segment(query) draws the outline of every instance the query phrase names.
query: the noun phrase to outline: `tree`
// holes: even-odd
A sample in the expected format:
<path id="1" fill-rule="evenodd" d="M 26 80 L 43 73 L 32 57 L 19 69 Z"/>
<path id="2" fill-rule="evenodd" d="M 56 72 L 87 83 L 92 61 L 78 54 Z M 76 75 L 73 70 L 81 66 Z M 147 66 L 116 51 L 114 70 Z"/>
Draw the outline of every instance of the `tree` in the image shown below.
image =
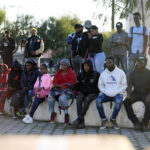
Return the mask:
<path id="1" fill-rule="evenodd" d="M 53 57 L 60 57 L 60 58 L 65 56 L 69 54 L 68 50 L 68 46 L 66 42 L 68 34 L 74 32 L 74 24 L 78 23 L 82 23 L 81 22 L 76 16 L 72 17 L 68 16 L 62 16 L 62 17 L 58 19 L 53 17 L 50 17 L 48 20 L 44 21 L 38 29 L 39 35 L 43 38 L 45 45 L 45 49 L 51 48 Z"/>
<path id="2" fill-rule="evenodd" d="M 0 24 L 1 26 L 4 21 L 5 23 L 6 14 L 5 10 L 0 9 Z"/>
<path id="3" fill-rule="evenodd" d="M 7 19 L 6 24 L 6 29 L 10 31 L 12 36 L 15 38 L 17 45 L 18 47 L 19 45 L 23 39 L 25 39 L 29 36 L 30 30 L 34 25 L 33 26 L 34 18 L 35 17 L 28 15 L 20 15 L 22 16 L 17 16 L 17 17 L 16 21 L 13 22 L 9 22 Z"/>

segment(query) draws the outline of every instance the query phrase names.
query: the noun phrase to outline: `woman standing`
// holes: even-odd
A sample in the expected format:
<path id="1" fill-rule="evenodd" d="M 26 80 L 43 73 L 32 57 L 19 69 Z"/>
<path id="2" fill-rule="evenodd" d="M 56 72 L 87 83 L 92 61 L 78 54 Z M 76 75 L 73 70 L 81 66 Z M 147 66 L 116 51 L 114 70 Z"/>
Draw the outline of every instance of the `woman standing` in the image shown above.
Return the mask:
<path id="1" fill-rule="evenodd" d="M 98 31 L 98 27 L 94 25 L 92 25 L 90 29 L 90 34 L 91 34 L 89 42 L 90 42 L 89 49 L 89 57 L 92 62 L 94 71 L 96 71 L 100 73 L 101 74 L 103 70 L 103 67 L 105 59 L 105 55 L 102 49 L 102 46 L 103 38 L 102 34 L 99 34 Z"/>

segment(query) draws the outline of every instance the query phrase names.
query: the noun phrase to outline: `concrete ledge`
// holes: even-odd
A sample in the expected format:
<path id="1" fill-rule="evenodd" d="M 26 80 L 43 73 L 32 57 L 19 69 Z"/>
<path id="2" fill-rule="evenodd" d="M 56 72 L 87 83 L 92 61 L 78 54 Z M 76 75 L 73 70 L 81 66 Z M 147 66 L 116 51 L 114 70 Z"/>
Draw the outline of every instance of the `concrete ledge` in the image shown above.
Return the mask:
<path id="1" fill-rule="evenodd" d="M 100 126 L 101 124 L 101 120 L 98 113 L 96 106 L 95 101 L 93 101 L 90 106 L 85 117 L 85 125 L 92 126 Z M 34 116 L 34 118 L 35 120 L 48 121 L 50 120 L 50 113 L 48 109 L 48 105 L 47 102 L 43 102 L 38 108 L 35 113 Z M 122 127 L 132 128 L 133 126 L 132 122 L 128 119 L 124 106 L 122 104 L 122 107 L 118 115 L 117 120 L 118 124 Z M 143 102 L 137 102 L 133 104 L 133 108 L 136 115 L 141 121 L 142 119 L 145 111 L 145 107 Z M 76 104 L 76 103 L 76 99 L 69 109 L 70 121 L 71 124 L 77 117 Z M 110 119 L 113 109 L 114 103 L 111 109 L 109 101 L 108 103 L 104 103 L 104 110 L 106 114 L 107 119 Z M 55 106 L 55 110 L 57 113 L 56 122 L 63 123 L 64 121 L 64 114 L 63 110 L 60 116 L 58 106 L 57 102 Z M 5 108 L 4 109 L 6 113 L 11 114 L 10 100 L 7 100 L 5 104 Z M 27 111 L 29 111 L 28 109 Z"/>

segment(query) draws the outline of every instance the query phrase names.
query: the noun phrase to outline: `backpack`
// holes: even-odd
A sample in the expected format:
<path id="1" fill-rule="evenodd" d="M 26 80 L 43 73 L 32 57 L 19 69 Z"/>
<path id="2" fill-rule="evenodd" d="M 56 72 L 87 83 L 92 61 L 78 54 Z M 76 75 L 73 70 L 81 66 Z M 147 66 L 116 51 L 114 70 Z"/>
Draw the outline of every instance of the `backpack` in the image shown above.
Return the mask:
<path id="1" fill-rule="evenodd" d="M 17 92 L 12 96 L 10 105 L 16 108 L 19 108 L 23 107 L 24 104 L 24 100 L 25 92 L 21 90 L 17 90 L 19 91 L 15 91 Z"/>

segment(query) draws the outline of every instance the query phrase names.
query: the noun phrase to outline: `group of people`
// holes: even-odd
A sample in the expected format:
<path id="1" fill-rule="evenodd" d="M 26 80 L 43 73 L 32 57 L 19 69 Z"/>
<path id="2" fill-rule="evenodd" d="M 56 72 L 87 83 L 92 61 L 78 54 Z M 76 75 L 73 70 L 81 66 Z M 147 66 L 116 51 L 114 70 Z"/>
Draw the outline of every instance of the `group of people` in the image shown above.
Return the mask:
<path id="1" fill-rule="evenodd" d="M 1 97 L 0 106 L 0 115 L 3 115 L 3 111 L 6 98 L 11 98 L 12 113 L 14 118 L 25 115 L 22 121 L 25 123 L 32 123 L 34 114 L 39 105 L 46 100 L 48 104 L 50 113 L 50 123 L 54 123 L 57 115 L 55 108 L 55 103 L 58 102 L 60 111 L 64 110 L 64 124 L 69 125 L 69 115 L 68 110 L 70 106 L 74 101 L 75 96 L 76 98 L 77 112 L 78 117 L 74 120 L 73 125 L 76 128 L 84 128 L 84 118 L 91 102 L 96 99 L 97 110 L 100 116 L 102 123 L 100 128 L 101 130 L 106 128 L 108 123 L 103 107 L 103 103 L 110 101 L 115 103 L 110 121 L 115 129 L 119 129 L 120 128 L 116 120 L 118 114 L 121 108 L 122 104 L 124 104 L 126 110 L 129 118 L 133 123 L 136 129 L 143 129 L 144 131 L 148 130 L 148 125 L 150 118 L 150 98 L 149 94 L 150 90 L 150 71 L 146 68 L 147 60 L 145 56 L 148 37 L 148 29 L 140 24 L 141 17 L 139 13 L 134 13 L 134 19 L 136 26 L 131 27 L 129 34 L 122 30 L 123 26 L 121 22 L 116 23 L 117 32 L 112 35 L 110 42 L 112 49 L 112 56 L 105 57 L 105 55 L 102 49 L 103 35 L 98 33 L 98 27 L 94 25 L 88 20 L 85 22 L 84 27 L 86 27 L 87 31 L 83 33 L 83 27 L 80 23 L 75 25 L 75 32 L 69 35 L 67 41 L 70 45 L 71 55 L 71 60 L 65 58 L 60 61 L 60 69 L 55 74 L 53 80 L 48 72 L 46 64 L 43 63 L 39 66 L 39 60 L 44 48 L 44 42 L 37 35 L 37 30 L 34 28 L 31 29 L 31 37 L 26 40 L 24 56 L 27 58 L 24 70 L 16 59 L 10 69 L 5 63 L 0 65 L 0 93 Z M 145 113 L 144 118 L 141 123 L 133 112 L 132 104 L 137 101 L 143 101 L 145 105 Z M 127 49 L 129 52 L 129 73 L 127 69 L 127 55 L 126 57 Z M 29 114 L 26 114 L 26 108 L 31 102 L 31 108 Z M 123 94 L 127 92 L 127 97 Z M 121 69 L 119 68 L 121 63 Z M 69 102 L 71 98 L 71 104 Z"/>

